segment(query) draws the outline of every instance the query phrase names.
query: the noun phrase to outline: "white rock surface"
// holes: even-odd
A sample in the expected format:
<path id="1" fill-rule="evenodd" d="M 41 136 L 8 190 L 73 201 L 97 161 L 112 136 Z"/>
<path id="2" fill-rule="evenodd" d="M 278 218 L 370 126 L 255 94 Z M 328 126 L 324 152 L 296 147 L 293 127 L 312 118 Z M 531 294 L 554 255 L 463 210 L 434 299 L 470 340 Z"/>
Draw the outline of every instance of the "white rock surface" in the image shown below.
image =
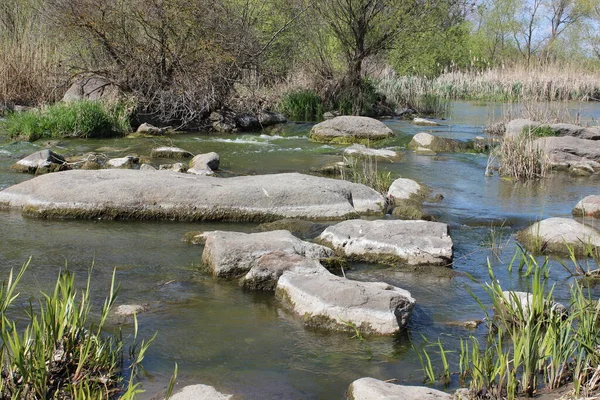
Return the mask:
<path id="1" fill-rule="evenodd" d="M 171 396 L 169 400 L 229 400 L 234 396 L 230 395 L 224 394 L 218 391 L 213 387 L 208 385 L 198 384 L 194 385 L 186 386 L 180 391 Z"/>
<path id="2" fill-rule="evenodd" d="M 318 242 L 328 245 L 354 259 L 392 264 L 400 263 L 414 266 L 423 265 L 450 266 L 452 261 L 453 253 L 453 244 L 448 232 L 448 226 L 443 223 L 426 221 L 384 220 L 377 220 L 371 221 L 355 219 L 346 221 L 330 226 L 317 238 Z"/>
<path id="3" fill-rule="evenodd" d="M 596 195 L 589 195 L 584 198 L 578 202 L 572 211 L 573 214 L 579 216 L 592 216 L 596 218 L 600 218 L 600 196 Z"/>
<path id="4" fill-rule="evenodd" d="M 389 198 L 396 200 L 407 200 L 414 196 L 419 195 L 423 189 L 420 184 L 413 180 L 405 178 L 398 178 L 391 184 L 387 194 Z"/>
<path id="5" fill-rule="evenodd" d="M 382 149 L 375 149 L 365 146 L 361 144 L 353 144 L 345 149 L 344 152 L 345 155 L 361 156 L 374 157 L 385 158 L 389 159 L 398 157 L 398 153 L 392 150 Z"/>
<path id="6" fill-rule="evenodd" d="M 362 378 L 352 382 L 348 390 L 348 399 L 351 400 L 449 400 L 453 398 L 450 394 L 434 389 L 426 387 L 397 385 L 398 384 L 388 383 L 377 379 L 366 377 L 368 378 Z"/>
<path id="7" fill-rule="evenodd" d="M 359 282 L 336 276 L 330 273 L 318 273 L 308 274 L 291 271 L 285 271 L 278 280 L 276 290 L 276 295 L 297 314 L 301 316 L 307 325 L 325 329 L 340 330 L 351 330 L 349 324 L 353 325 L 362 332 L 368 334 L 394 334 L 405 326 L 415 302 L 409 292 L 382 282 Z"/>
<path id="8" fill-rule="evenodd" d="M 518 239 L 528 248 L 533 251 L 539 251 L 551 253 L 563 253 L 567 252 L 566 245 L 570 245 L 578 252 L 584 251 L 588 245 L 593 248 L 600 247 L 600 233 L 595 229 L 580 223 L 572 219 L 562 218 L 549 218 L 535 223 L 531 226 L 521 231 L 517 235 Z"/>

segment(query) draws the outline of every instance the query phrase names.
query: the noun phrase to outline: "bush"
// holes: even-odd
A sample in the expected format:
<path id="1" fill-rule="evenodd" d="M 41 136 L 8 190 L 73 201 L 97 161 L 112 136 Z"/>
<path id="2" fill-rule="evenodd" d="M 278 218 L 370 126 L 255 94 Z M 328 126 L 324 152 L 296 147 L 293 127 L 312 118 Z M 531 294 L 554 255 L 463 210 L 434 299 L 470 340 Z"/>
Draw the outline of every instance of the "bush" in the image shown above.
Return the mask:
<path id="1" fill-rule="evenodd" d="M 289 119 L 297 121 L 317 121 L 322 119 L 323 112 L 322 99 L 317 93 L 311 90 L 296 90 L 288 93 L 283 96 L 278 106 L 279 111 L 286 115 Z"/>
<path id="2" fill-rule="evenodd" d="M 12 270 L 0 290 L 0 339 L 2 343 L 0 358 L 2 373 L 0 388 L 0 397 L 17 399 L 109 399 L 119 397 L 130 400 L 139 390 L 133 380 L 146 351 L 153 339 L 140 345 L 138 352 L 130 366 L 131 375 L 127 381 L 123 376 L 124 343 L 122 338 L 104 334 L 103 329 L 119 288 L 114 287 L 114 271 L 109 295 L 105 300 L 97 325 L 88 322 L 91 312 L 91 307 L 89 295 L 90 283 L 89 275 L 85 290 L 79 292 L 75 287 L 74 275 L 68 271 L 60 272 L 52 295 L 44 294 L 37 311 L 32 305 L 27 313 L 28 325 L 23 329 L 19 329 L 16 322 L 8 317 L 7 312 L 18 295 L 16 288 L 27 267 L 27 262 L 13 280 Z"/>
<path id="3" fill-rule="evenodd" d="M 113 105 L 90 101 L 79 101 L 71 103 L 59 103 L 40 109 L 10 114 L 5 123 L 10 138 L 18 138 L 33 141 L 43 138 L 53 138 L 76 137 L 80 138 L 107 137 L 124 134 L 130 130 L 129 120 L 130 116 L 130 110 L 124 102 Z"/>

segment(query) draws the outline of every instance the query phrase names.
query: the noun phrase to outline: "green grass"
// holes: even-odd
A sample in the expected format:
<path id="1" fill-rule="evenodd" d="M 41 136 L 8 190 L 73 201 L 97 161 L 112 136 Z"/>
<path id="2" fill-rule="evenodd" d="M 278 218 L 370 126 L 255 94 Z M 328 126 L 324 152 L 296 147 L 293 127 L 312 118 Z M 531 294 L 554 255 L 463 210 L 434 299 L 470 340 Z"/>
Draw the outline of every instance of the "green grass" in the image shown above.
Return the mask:
<path id="1" fill-rule="evenodd" d="M 521 251 L 510 264 L 518 260 L 520 272 L 527 271 L 520 279 L 528 279 L 530 298 L 524 305 L 514 292 L 505 293 L 488 263 L 489 279 L 483 286 L 489 298 L 489 302 L 484 302 L 472 294 L 486 316 L 488 334 L 483 343 L 473 335 L 460 339 L 459 374 L 462 383 L 469 386 L 472 395 L 487 393 L 488 398 L 502 398 L 513 399 L 521 395 L 531 397 L 542 387 L 554 389 L 573 381 L 574 394 L 587 396 L 598 391 L 600 387 L 600 302 L 596 300 L 575 281 L 572 285 L 568 313 L 558 307 L 553 299 L 553 288 L 547 285 L 549 266 L 547 258 L 540 264 L 535 257 Z M 442 373 L 435 373 L 429 355 L 419 354 L 427 380 L 448 379 L 448 362 L 442 357 Z M 445 355 L 442 344 L 439 340 L 433 344 Z M 493 314 L 487 309 L 490 302 Z"/>
<path id="2" fill-rule="evenodd" d="M 288 93 L 283 96 L 278 105 L 278 110 L 287 116 L 290 120 L 299 121 L 318 121 L 322 119 L 323 111 L 322 99 L 317 93 L 311 90 L 296 90 Z"/>
<path id="3" fill-rule="evenodd" d="M 32 141 L 40 139 L 74 137 L 83 138 L 108 137 L 122 135 L 131 130 L 129 122 L 131 108 L 125 103 L 111 104 L 89 101 L 80 101 L 69 103 L 59 103 L 39 109 L 9 114 L 4 124 L 10 138 Z"/>
<path id="4" fill-rule="evenodd" d="M 109 295 L 105 300 L 98 318 L 91 322 L 92 309 L 89 296 L 91 279 L 89 274 L 85 290 L 77 290 L 75 286 L 75 276 L 67 270 L 60 272 L 53 293 L 43 294 L 38 306 L 31 305 L 24 318 L 12 319 L 7 315 L 18 295 L 17 287 L 27 268 L 27 262 L 15 276 L 12 270 L 0 290 L 0 334 L 1 346 L 0 361 L 2 369 L 0 384 L 0 397 L 17 399 L 110 399 L 115 398 L 130 399 L 142 391 L 134 380 L 148 347 L 154 338 L 147 342 L 143 341 L 130 350 L 131 363 L 124 364 L 124 340 L 119 336 L 107 335 L 104 330 L 109 313 L 118 293 L 113 274 Z M 137 318 L 135 322 L 134 338 L 137 335 Z M 129 370 L 129 377 L 125 377 L 125 370 Z M 27 321 L 27 325 L 23 328 L 23 321 Z"/>
<path id="5" fill-rule="evenodd" d="M 525 127 L 524 130 L 523 134 L 525 135 L 530 134 L 536 137 L 547 137 L 558 136 L 558 133 L 549 126 L 545 125 L 542 125 L 529 129 L 529 127 Z"/>
<path id="6" fill-rule="evenodd" d="M 370 187 L 385 196 L 394 180 L 395 179 L 391 172 L 380 170 L 375 157 L 370 156 L 363 158 L 350 157 L 344 158 L 344 163 L 350 167 L 347 173 L 343 168 L 341 171 L 341 178 L 356 183 L 363 184 Z"/>

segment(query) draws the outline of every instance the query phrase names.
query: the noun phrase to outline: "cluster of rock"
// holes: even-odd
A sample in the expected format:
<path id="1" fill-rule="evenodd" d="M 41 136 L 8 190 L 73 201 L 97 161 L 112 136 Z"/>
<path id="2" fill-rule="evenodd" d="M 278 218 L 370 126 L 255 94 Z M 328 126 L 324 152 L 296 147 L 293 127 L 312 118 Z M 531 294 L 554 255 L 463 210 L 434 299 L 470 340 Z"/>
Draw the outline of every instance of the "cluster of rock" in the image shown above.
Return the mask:
<path id="1" fill-rule="evenodd" d="M 527 119 L 515 119 L 505 125 L 505 139 L 515 140 L 523 135 L 531 134 L 534 138 L 533 145 L 544 152 L 552 168 L 556 170 L 567 170 L 582 175 L 588 175 L 600 171 L 600 127 L 584 127 L 576 125 L 560 123 L 556 124 L 545 124 Z"/>
<path id="2" fill-rule="evenodd" d="M 279 124 L 287 122 L 286 118 L 283 114 L 266 110 L 261 111 L 255 114 L 251 113 L 237 113 L 231 110 L 223 110 L 212 112 L 209 117 L 210 125 L 216 132 L 227 133 L 255 131 Z"/>
<path id="3" fill-rule="evenodd" d="M 93 170 L 104 169 L 128 169 L 157 170 L 152 164 L 145 163 L 140 165 L 140 157 L 132 155 L 116 158 L 112 158 L 100 153 L 88 153 L 82 156 L 67 159 L 51 150 L 46 149 L 29 155 L 12 165 L 11 169 L 18 172 L 31 173 L 36 175 L 73 169 Z M 219 169 L 220 159 L 219 155 L 213 152 L 202 154 L 194 155 L 186 150 L 172 146 L 165 146 L 152 149 L 150 159 L 162 160 L 166 159 L 175 160 L 191 159 L 188 165 L 178 162 L 158 165 L 158 170 L 167 170 L 179 172 L 186 172 L 197 175 L 211 175 Z"/>
<path id="4" fill-rule="evenodd" d="M 330 330 L 349 330 L 356 329 L 367 334 L 392 334 L 404 328 L 415 302 L 409 292 L 382 282 L 359 282 L 335 275 L 324 266 L 337 265 L 329 261 L 337 256 L 371 262 L 424 267 L 448 265 L 452 258 L 452 242 L 445 224 L 423 221 L 379 220 L 375 221 L 349 220 L 328 227 L 316 238 L 315 243 L 306 242 L 292 235 L 289 231 L 281 230 L 247 234 L 238 232 L 213 231 L 188 235 L 187 240 L 193 243 L 205 243 L 201 263 L 215 277 L 238 280 L 241 287 L 251 290 L 273 291 L 282 304 L 301 317 L 306 325 Z"/>

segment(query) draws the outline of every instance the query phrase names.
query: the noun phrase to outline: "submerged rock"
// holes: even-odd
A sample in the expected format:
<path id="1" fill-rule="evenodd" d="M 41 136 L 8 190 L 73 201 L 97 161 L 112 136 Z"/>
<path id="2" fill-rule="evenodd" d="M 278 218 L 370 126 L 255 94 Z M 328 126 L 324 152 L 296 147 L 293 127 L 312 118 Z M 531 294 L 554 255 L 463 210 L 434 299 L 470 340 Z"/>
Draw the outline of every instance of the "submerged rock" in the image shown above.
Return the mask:
<path id="1" fill-rule="evenodd" d="M 407 147 L 418 152 L 454 152 L 464 150 L 467 146 L 456 140 L 435 136 L 425 132 L 421 132 L 414 135 Z"/>
<path id="2" fill-rule="evenodd" d="M 416 117 L 417 118 L 413 118 L 412 124 L 422 126 L 439 126 L 442 125 L 434 121 L 428 119 Z"/>
<path id="3" fill-rule="evenodd" d="M 169 399 L 172 400 L 199 400 L 203 399 L 210 400 L 229 400 L 234 397 L 231 395 L 224 394 L 218 391 L 213 387 L 208 385 L 198 384 L 194 385 L 186 386 L 180 391 L 172 395 Z"/>
<path id="4" fill-rule="evenodd" d="M 42 175 L 0 191 L 0 204 L 5 208 L 20 208 L 25 215 L 46 218 L 123 219 L 160 219 L 194 221 L 198 220 L 264 222 L 285 218 L 326 219 L 332 220 L 367 214 L 383 214 L 384 198 L 374 190 L 366 186 L 345 181 L 294 173 L 223 178 L 204 177 L 165 171 L 158 173 L 151 171 L 105 169 L 94 171 L 75 170 L 52 174 Z"/>
<path id="5" fill-rule="evenodd" d="M 18 161 L 11 166 L 11 170 L 18 172 L 38 174 L 68 170 L 70 167 L 62 156 L 47 149 L 45 149 L 32 154 Z"/>
<path id="6" fill-rule="evenodd" d="M 318 142 L 346 143 L 347 144 L 374 141 L 388 138 L 394 135 L 392 131 L 383 123 L 373 118 L 354 116 L 340 116 L 320 123 L 313 126 L 309 136 L 311 140 Z"/>
<path id="7" fill-rule="evenodd" d="M 586 254 L 588 249 L 594 249 L 600 246 L 600 234 L 597 230 L 571 219 L 563 218 L 550 218 L 535 223 L 531 226 L 517 233 L 517 239 L 529 250 L 534 252 L 567 254 L 569 245 L 578 254 Z"/>
<path id="8" fill-rule="evenodd" d="M 389 159 L 393 159 L 398 157 L 398 153 L 392 150 L 382 149 L 375 149 L 367 147 L 361 144 L 353 144 L 353 145 L 345 149 L 344 152 L 345 155 L 357 156 L 374 157 Z"/>
<path id="9" fill-rule="evenodd" d="M 205 245 L 202 257 L 202 263 L 214 276 L 226 278 L 236 278 L 246 274 L 257 265 L 258 260 L 265 255 L 274 253 L 281 254 L 277 257 L 283 260 L 282 255 L 298 255 L 304 258 L 315 259 L 330 257 L 334 255 L 332 250 L 323 246 L 303 241 L 292 235 L 289 231 L 281 230 L 248 234 L 239 232 L 214 231 L 210 232 L 205 232 L 201 234 L 205 239 Z M 262 260 L 264 265 L 270 260 Z"/>
<path id="10" fill-rule="evenodd" d="M 451 400 L 452 396 L 447 393 L 427 387 L 399 385 L 382 381 L 374 378 L 367 377 L 356 380 L 350 384 L 347 393 L 348 400 L 389 400 L 393 399 L 404 400 Z"/>
<path id="11" fill-rule="evenodd" d="M 134 315 L 135 314 L 140 314 L 147 311 L 148 309 L 147 305 L 131 304 L 129 305 L 121 305 L 116 308 L 114 312 L 116 316 L 125 317 L 129 317 Z"/>
<path id="12" fill-rule="evenodd" d="M 191 158 L 195 156 L 191 153 L 181 148 L 170 146 L 165 146 L 156 148 L 151 151 L 151 158 L 167 158 L 178 159 Z"/>
<path id="13" fill-rule="evenodd" d="M 276 290 L 276 296 L 288 307 L 303 318 L 305 324 L 314 327 L 333 330 L 344 330 L 353 331 L 356 327 L 361 333 L 370 334 L 393 334 L 404 328 L 415 303 L 409 292 L 382 282 L 362 282 L 354 281 L 327 273 L 306 274 L 293 271 L 285 271 L 278 280 Z"/>
<path id="14" fill-rule="evenodd" d="M 353 259 L 371 262 L 383 263 L 392 265 L 403 264 L 414 266 L 430 265 L 435 266 L 451 266 L 453 254 L 453 245 L 452 240 L 448 234 L 448 226 L 443 223 L 424 221 L 381 220 L 370 221 L 362 220 L 348 220 L 329 227 L 317 238 L 317 242 L 327 245 Z"/>
<path id="15" fill-rule="evenodd" d="M 589 195 L 584 198 L 578 202 L 572 211 L 572 214 L 576 216 L 591 216 L 595 218 L 600 218 L 600 196 L 596 195 Z"/>

